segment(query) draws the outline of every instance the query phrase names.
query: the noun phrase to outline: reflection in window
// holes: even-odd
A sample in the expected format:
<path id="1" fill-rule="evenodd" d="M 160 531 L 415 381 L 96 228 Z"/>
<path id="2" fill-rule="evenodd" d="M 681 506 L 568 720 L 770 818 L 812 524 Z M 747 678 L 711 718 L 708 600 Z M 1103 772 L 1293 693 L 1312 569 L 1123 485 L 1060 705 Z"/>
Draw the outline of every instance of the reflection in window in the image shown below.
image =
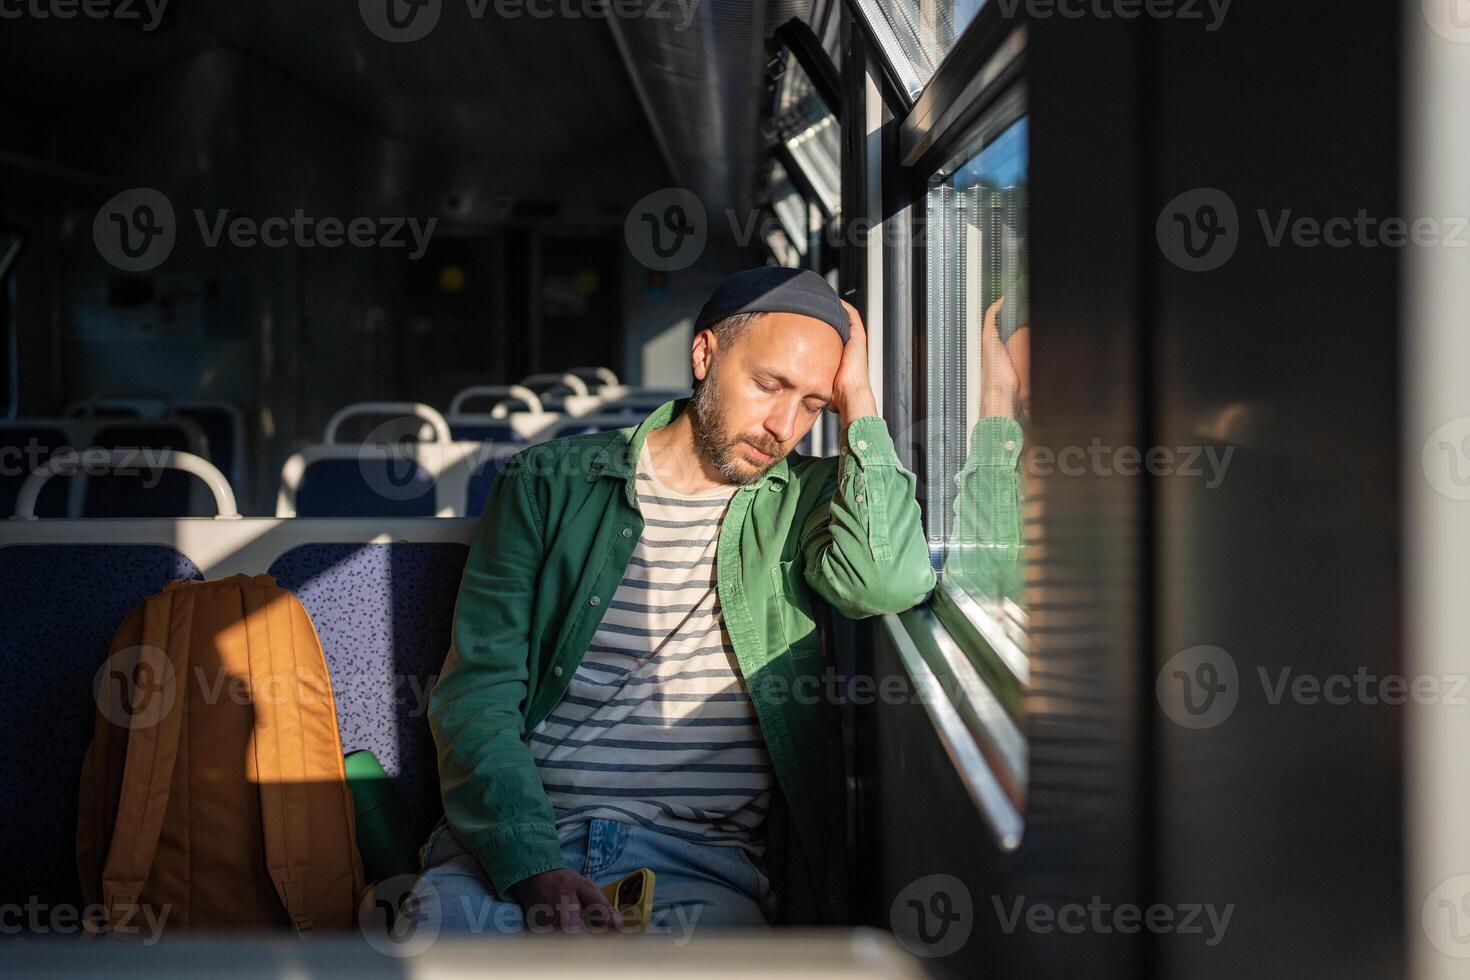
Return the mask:
<path id="1" fill-rule="evenodd" d="M 779 265 L 791 268 L 797 268 L 801 265 L 802 254 L 792 244 L 790 240 L 781 228 L 767 225 L 764 235 L 764 240 L 769 251 Z"/>
<path id="2" fill-rule="evenodd" d="M 841 152 L 839 123 L 817 93 L 805 71 L 788 51 L 778 97 L 775 122 L 783 142 L 828 216 L 837 216 L 840 211 L 840 168 Z"/>
<path id="3" fill-rule="evenodd" d="M 859 0 L 859 6 L 886 58 L 896 71 L 910 98 L 915 99 L 935 73 L 937 67 L 984 4 L 986 0 Z"/>
<path id="4" fill-rule="evenodd" d="M 929 293 L 928 515 L 931 550 L 941 559 L 941 580 L 962 607 L 978 606 L 1024 649 L 1025 619 L 1022 590 L 1022 448 L 1030 406 L 1030 346 L 1027 247 L 1027 123 L 1024 117 L 990 130 L 932 179 L 928 193 Z"/>
<path id="5" fill-rule="evenodd" d="M 772 164 L 769 188 L 772 208 L 786 237 L 800 255 L 805 255 L 809 237 L 807 205 L 793 184 L 787 171 L 778 161 Z"/>

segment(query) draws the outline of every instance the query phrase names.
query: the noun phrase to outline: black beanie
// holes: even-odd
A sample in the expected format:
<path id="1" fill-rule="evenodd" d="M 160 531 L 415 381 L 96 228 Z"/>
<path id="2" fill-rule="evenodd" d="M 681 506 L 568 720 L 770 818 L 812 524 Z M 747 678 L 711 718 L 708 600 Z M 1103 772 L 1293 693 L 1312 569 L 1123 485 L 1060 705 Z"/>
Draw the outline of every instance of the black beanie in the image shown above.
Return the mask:
<path id="1" fill-rule="evenodd" d="M 810 270 L 799 270 L 776 266 L 767 266 L 735 273 L 718 286 L 701 310 L 695 322 L 695 333 L 732 315 L 760 312 L 783 312 L 809 316 L 827 323 L 837 332 L 845 345 L 850 336 L 849 317 L 836 292 L 821 276 Z"/>

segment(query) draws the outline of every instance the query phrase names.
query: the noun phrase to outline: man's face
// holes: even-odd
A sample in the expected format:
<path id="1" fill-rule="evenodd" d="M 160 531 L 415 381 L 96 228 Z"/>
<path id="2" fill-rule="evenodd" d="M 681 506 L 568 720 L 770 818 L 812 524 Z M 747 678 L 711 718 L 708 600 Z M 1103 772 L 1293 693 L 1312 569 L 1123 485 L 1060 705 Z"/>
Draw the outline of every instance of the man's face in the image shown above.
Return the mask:
<path id="1" fill-rule="evenodd" d="M 755 483 L 806 435 L 832 397 L 834 380 L 844 352 L 841 338 L 831 326 L 814 318 L 788 313 L 766 313 L 753 322 L 727 347 L 714 350 L 689 406 L 696 447 L 727 481 L 741 485 Z M 700 377 L 700 350 L 696 343 L 696 377 Z"/>

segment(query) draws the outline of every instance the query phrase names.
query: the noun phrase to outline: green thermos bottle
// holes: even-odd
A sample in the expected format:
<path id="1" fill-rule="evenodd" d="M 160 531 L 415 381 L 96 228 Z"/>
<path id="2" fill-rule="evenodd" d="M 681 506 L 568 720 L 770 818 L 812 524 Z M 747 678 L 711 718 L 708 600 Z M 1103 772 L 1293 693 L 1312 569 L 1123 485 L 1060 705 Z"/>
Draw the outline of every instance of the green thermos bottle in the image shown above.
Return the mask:
<path id="1" fill-rule="evenodd" d="M 377 758 L 370 750 L 359 750 L 347 754 L 344 761 L 347 781 L 353 795 L 357 841 L 366 882 L 383 881 L 398 875 L 416 875 L 419 871 L 417 855 L 418 843 L 414 838 L 410 819 Z"/>

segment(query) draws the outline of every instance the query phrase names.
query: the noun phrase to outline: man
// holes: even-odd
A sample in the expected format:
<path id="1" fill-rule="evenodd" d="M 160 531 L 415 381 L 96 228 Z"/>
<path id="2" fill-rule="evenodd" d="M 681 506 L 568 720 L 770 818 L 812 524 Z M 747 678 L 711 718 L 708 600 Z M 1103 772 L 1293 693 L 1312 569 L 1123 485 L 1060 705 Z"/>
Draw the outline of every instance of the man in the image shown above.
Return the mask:
<path id="1" fill-rule="evenodd" d="M 1024 491 L 1020 465 L 1024 444 L 1023 422 L 1030 416 L 1029 358 L 1030 354 L 1029 314 L 1023 278 L 1014 298 L 999 296 L 985 311 L 979 340 L 981 357 L 980 418 L 969 431 L 967 460 L 956 475 L 952 538 L 943 561 L 943 578 L 959 587 L 1002 620 L 1005 602 L 1023 604 L 1024 576 L 1022 524 Z"/>
<path id="2" fill-rule="evenodd" d="M 900 466 L 869 385 L 866 334 L 858 315 L 815 273 L 765 268 L 738 273 L 718 288 L 698 316 L 692 349 L 693 397 L 665 404 L 635 428 L 556 440 L 521 451 L 499 473 L 479 524 L 457 599 L 452 648 L 429 703 L 446 817 L 423 848 L 424 870 L 404 910 L 437 918 L 442 927 L 517 931 L 527 926 L 576 932 L 617 922 L 598 887 L 646 865 L 656 874 L 655 925 L 762 925 L 780 912 L 783 921 L 836 921 L 842 916 L 843 784 L 836 706 L 819 697 L 826 663 L 814 619 L 818 597 L 851 618 L 899 612 L 922 601 L 935 585 L 911 474 Z M 825 409 L 839 413 L 843 440 L 837 458 L 814 458 L 791 453 Z"/>

